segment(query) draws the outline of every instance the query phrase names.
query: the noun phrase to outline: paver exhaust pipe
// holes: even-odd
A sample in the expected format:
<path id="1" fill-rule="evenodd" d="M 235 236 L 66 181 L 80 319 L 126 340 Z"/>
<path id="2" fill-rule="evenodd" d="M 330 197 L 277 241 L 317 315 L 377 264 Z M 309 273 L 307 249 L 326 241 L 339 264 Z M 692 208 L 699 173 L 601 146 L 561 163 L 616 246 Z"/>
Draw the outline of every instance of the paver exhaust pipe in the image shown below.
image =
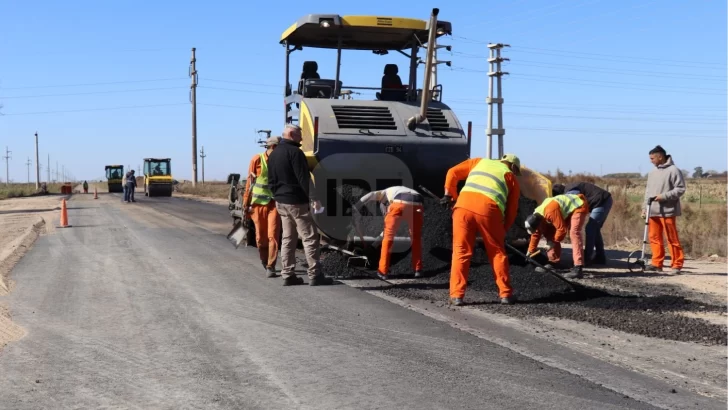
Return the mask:
<path id="1" fill-rule="evenodd" d="M 408 119 L 407 126 L 410 131 L 414 131 L 416 127 L 427 119 L 427 109 L 431 94 L 430 86 L 431 80 L 431 75 L 435 46 L 437 27 L 437 17 L 439 13 L 439 8 L 433 8 L 430 18 L 429 27 L 429 34 L 427 44 L 427 51 L 425 69 L 424 82 L 420 110 L 419 114 Z"/>

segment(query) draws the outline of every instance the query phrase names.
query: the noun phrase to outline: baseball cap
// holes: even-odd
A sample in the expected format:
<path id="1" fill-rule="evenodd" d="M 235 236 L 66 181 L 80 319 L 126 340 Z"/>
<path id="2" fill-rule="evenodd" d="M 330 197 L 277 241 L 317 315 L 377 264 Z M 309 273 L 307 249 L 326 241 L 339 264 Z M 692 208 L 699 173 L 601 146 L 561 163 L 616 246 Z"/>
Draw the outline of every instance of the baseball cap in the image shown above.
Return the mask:
<path id="1" fill-rule="evenodd" d="M 505 161 L 509 162 L 514 165 L 514 166 L 517 169 L 513 172 L 517 175 L 521 175 L 520 168 L 521 167 L 520 163 L 520 159 L 514 154 L 506 154 L 502 157 L 501 161 Z"/>

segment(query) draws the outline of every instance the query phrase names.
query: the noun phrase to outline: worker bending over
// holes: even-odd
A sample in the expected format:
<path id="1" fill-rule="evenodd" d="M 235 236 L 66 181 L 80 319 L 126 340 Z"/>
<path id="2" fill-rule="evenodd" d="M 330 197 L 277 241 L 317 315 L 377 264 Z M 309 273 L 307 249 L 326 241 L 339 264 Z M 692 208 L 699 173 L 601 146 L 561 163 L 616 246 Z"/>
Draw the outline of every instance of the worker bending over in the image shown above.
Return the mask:
<path id="1" fill-rule="evenodd" d="M 278 240 L 280 232 L 280 222 L 273 195 L 268 183 L 268 159 L 270 154 L 280 141 L 280 137 L 269 137 L 265 144 L 266 151 L 260 154 L 256 154 L 250 161 L 246 186 L 246 193 L 250 192 L 252 182 L 252 195 L 246 195 L 243 199 L 243 210 L 250 212 L 256 231 L 256 245 L 259 251 L 260 258 L 269 278 L 276 277 L 275 267 L 279 251 Z"/>
<path id="2" fill-rule="evenodd" d="M 392 248 L 395 235 L 402 221 L 407 221 L 411 243 L 412 267 L 415 273 L 415 277 L 421 277 L 422 265 L 422 245 L 421 236 L 424 214 L 423 197 L 415 190 L 402 186 L 393 186 L 384 190 L 372 191 L 361 198 L 356 207 L 359 212 L 366 203 L 375 201 L 379 203 L 385 216 L 383 237 L 379 265 L 377 273 L 381 279 L 386 279 L 389 272 Z"/>
<path id="3" fill-rule="evenodd" d="M 581 278 L 584 261 L 584 246 L 582 231 L 589 218 L 588 202 L 583 194 L 565 194 L 545 199 L 525 221 L 525 228 L 531 236 L 528 251 L 528 255 L 533 255 L 537 249 L 541 236 L 545 237 L 547 241 L 549 263 L 556 265 L 560 263 L 561 251 L 561 243 L 569 232 L 572 246 L 574 265 L 570 272 L 564 276 L 570 278 Z"/>
<path id="4" fill-rule="evenodd" d="M 488 257 L 494 273 L 501 303 L 510 304 L 515 302 L 509 276 L 509 264 L 505 248 L 506 233 L 515 220 L 517 213 L 520 194 L 520 186 L 515 176 L 520 175 L 520 159 L 512 154 L 505 154 L 501 160 L 494 160 L 477 158 L 464 161 L 450 169 L 447 174 L 445 184 L 445 195 L 442 201 L 445 205 L 455 201 L 453 213 L 453 250 L 450 283 L 450 303 L 457 306 L 462 305 L 467 283 L 476 234 L 480 233 L 483 239 Z M 466 182 L 458 197 L 457 183 L 465 178 Z"/>

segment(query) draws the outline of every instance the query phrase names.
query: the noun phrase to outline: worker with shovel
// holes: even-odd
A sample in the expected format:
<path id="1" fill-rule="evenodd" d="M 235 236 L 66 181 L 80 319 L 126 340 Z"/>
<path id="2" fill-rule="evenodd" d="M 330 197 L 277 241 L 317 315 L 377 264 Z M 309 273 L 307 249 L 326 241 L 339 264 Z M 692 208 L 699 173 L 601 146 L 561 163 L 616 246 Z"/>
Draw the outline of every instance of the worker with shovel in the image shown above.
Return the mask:
<path id="1" fill-rule="evenodd" d="M 356 210 L 361 214 L 366 203 L 375 201 L 379 203 L 385 216 L 383 237 L 381 245 L 381 254 L 377 274 L 380 279 L 386 279 L 389 271 L 391 252 L 395 235 L 402 221 L 407 221 L 411 243 L 412 266 L 415 277 L 421 277 L 422 265 L 422 244 L 421 235 L 424 218 L 424 203 L 422 195 L 415 190 L 402 186 L 393 186 L 383 190 L 373 191 L 363 196 L 355 206 Z"/>
<path id="2" fill-rule="evenodd" d="M 445 194 L 441 203 L 448 205 L 456 201 L 453 210 L 453 249 L 450 282 L 450 303 L 456 306 L 462 306 L 467 283 L 476 234 L 480 233 L 483 239 L 488 257 L 493 270 L 501 304 L 512 304 L 516 301 L 510 283 L 509 264 L 505 247 L 506 233 L 515 220 L 517 215 L 520 192 L 520 186 L 516 178 L 520 173 L 520 160 L 515 154 L 505 154 L 501 160 L 494 160 L 477 158 L 464 161 L 450 169 L 447 174 L 445 184 Z M 457 184 L 462 180 L 466 181 L 458 197 Z"/>
<path id="3" fill-rule="evenodd" d="M 540 240 L 542 236 L 546 238 L 548 247 L 547 253 L 550 264 L 556 265 L 560 264 L 561 250 L 560 244 L 569 232 L 572 246 L 574 265 L 570 272 L 563 276 L 570 279 L 583 277 L 584 249 L 582 231 L 589 218 L 588 202 L 583 194 L 565 194 L 546 198 L 525 221 L 525 228 L 531 236 L 528 252 L 529 256 L 535 254 Z"/>
<path id="4" fill-rule="evenodd" d="M 278 239 L 281 229 L 280 218 L 273 198 L 273 194 L 268 184 L 268 159 L 271 153 L 280 142 L 280 137 L 269 137 L 265 144 L 266 151 L 260 154 L 256 154 L 251 160 L 249 166 L 245 192 L 249 194 L 243 198 L 242 209 L 246 212 L 251 213 L 251 218 L 255 226 L 256 240 L 256 245 L 259 251 L 259 256 L 269 278 L 276 277 L 275 267 L 278 255 Z M 244 217 L 243 224 L 247 229 L 248 219 Z"/>

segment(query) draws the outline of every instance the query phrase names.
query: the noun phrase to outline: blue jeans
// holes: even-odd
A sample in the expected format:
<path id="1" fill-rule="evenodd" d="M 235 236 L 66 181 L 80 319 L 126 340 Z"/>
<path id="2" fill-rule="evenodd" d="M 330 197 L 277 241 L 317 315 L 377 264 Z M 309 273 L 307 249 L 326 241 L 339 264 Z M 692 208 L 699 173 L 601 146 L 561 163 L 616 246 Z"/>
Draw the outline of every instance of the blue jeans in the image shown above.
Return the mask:
<path id="1" fill-rule="evenodd" d="M 129 194 L 128 193 L 127 186 L 125 185 L 123 185 L 123 193 L 124 193 L 123 197 L 123 201 L 128 201 Z"/>
<path id="2" fill-rule="evenodd" d="M 586 234 L 584 259 L 586 263 L 592 259 L 594 250 L 596 249 L 596 256 L 601 258 L 605 256 L 604 244 L 601 230 L 607 218 L 613 204 L 612 196 L 599 207 L 592 209 L 590 213 L 590 217 L 585 229 Z M 581 192 L 577 190 L 568 191 L 567 194 L 580 194 Z"/>

